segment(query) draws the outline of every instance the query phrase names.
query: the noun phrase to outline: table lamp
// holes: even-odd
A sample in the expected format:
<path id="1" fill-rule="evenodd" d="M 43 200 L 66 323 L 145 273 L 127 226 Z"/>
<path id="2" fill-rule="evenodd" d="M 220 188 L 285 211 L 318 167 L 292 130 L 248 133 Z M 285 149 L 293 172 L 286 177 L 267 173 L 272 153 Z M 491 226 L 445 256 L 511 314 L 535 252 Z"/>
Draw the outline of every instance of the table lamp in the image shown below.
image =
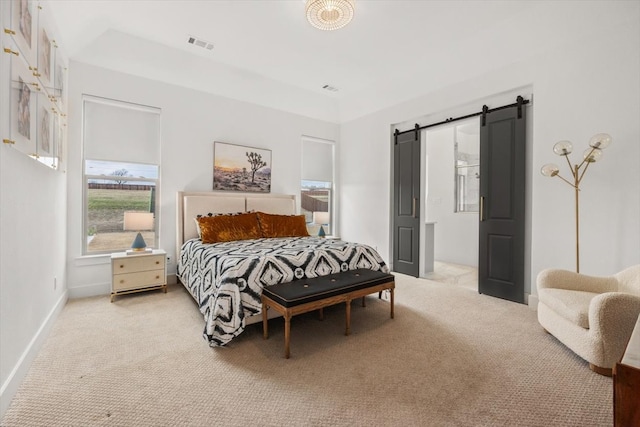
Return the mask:
<path id="1" fill-rule="evenodd" d="M 126 211 L 124 214 L 124 230 L 138 231 L 138 232 L 131 246 L 131 252 L 144 252 L 146 249 L 146 243 L 140 231 L 145 230 L 154 230 L 154 214 L 150 212 L 138 211 Z"/>
<path id="2" fill-rule="evenodd" d="M 330 220 L 330 216 L 329 212 L 325 212 L 317 211 L 313 213 L 313 222 L 320 225 L 320 228 L 318 234 L 319 237 L 325 237 L 326 233 L 324 229 L 323 225 L 328 225 Z"/>

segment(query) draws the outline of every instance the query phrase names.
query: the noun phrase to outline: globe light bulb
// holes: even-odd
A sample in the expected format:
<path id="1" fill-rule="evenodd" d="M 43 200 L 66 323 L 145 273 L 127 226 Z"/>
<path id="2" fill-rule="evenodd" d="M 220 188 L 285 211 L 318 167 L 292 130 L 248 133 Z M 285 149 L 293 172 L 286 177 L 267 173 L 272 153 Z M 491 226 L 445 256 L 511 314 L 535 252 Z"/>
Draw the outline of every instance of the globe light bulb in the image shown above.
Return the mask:
<path id="1" fill-rule="evenodd" d="M 541 174 L 547 177 L 553 177 L 559 174 L 559 168 L 557 165 L 553 164 L 545 164 L 541 169 Z"/>
<path id="2" fill-rule="evenodd" d="M 593 163 L 599 161 L 602 157 L 603 154 L 601 150 L 597 148 L 590 148 L 584 151 L 583 157 L 586 162 Z"/>
<path id="3" fill-rule="evenodd" d="M 570 154 L 571 153 L 573 148 L 571 143 L 572 142 L 564 140 L 566 141 L 560 141 L 556 143 L 553 147 L 553 151 L 558 155 L 562 156 L 566 156 Z"/>
<path id="4" fill-rule="evenodd" d="M 591 138 L 589 142 L 589 146 L 594 148 L 603 149 L 607 148 L 612 142 L 612 137 L 609 135 L 605 133 L 600 133 L 595 135 Z"/>

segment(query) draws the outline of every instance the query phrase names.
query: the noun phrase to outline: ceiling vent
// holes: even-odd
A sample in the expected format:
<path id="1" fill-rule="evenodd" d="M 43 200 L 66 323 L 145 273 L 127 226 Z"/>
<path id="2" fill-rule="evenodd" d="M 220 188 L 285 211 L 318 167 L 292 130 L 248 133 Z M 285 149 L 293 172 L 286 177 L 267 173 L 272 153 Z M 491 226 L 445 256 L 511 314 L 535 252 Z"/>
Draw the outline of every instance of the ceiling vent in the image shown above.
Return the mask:
<path id="1" fill-rule="evenodd" d="M 322 88 L 328 91 L 333 92 L 338 92 L 338 88 L 334 87 L 330 85 L 326 84 L 327 85 L 322 86 Z"/>
<path id="2" fill-rule="evenodd" d="M 214 46 L 213 43 L 207 41 L 200 38 L 197 38 L 193 36 L 189 36 L 187 42 L 190 44 L 203 48 L 207 50 L 212 50 Z"/>

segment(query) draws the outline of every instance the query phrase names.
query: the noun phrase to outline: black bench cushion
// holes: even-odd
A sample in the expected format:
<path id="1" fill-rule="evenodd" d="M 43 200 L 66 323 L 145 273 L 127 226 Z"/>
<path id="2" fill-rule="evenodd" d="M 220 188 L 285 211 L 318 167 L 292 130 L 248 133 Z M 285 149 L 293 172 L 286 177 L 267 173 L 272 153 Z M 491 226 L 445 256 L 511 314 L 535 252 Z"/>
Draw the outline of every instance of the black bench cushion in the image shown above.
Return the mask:
<path id="1" fill-rule="evenodd" d="M 358 269 L 309 279 L 302 279 L 273 285 L 263 288 L 263 294 L 269 298 L 285 307 L 291 307 L 310 302 L 315 301 L 361 289 L 377 285 L 394 281 L 394 277 L 392 274 L 366 269 Z"/>

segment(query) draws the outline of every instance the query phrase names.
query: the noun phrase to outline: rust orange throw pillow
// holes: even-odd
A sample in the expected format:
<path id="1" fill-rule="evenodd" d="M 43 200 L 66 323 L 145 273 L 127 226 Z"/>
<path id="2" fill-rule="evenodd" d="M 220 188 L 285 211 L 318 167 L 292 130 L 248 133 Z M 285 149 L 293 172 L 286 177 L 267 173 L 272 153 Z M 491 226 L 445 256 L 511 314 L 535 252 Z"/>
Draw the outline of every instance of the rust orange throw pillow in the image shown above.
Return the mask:
<path id="1" fill-rule="evenodd" d="M 245 214 L 224 215 L 216 216 L 206 216 L 197 218 L 201 233 L 201 239 L 204 244 L 240 240 L 257 239 L 262 237 L 261 232 L 256 213 L 247 213 Z"/>
<path id="2" fill-rule="evenodd" d="M 259 222 L 262 233 L 262 237 L 268 238 L 285 237 L 302 237 L 309 236 L 306 226 L 305 215 L 283 215 L 269 214 L 262 212 L 257 212 Z"/>

